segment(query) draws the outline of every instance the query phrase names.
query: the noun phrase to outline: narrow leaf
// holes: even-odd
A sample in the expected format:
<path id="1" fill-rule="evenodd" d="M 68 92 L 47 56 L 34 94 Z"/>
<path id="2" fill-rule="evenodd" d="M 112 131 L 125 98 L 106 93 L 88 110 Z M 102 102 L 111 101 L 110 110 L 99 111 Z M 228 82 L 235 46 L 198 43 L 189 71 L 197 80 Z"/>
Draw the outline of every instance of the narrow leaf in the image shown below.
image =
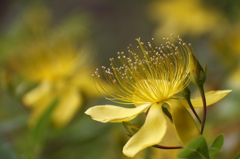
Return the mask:
<path id="1" fill-rule="evenodd" d="M 210 156 L 214 155 L 222 150 L 223 145 L 224 141 L 224 135 L 219 135 L 215 140 L 209 150 Z"/>
<path id="2" fill-rule="evenodd" d="M 47 109 L 42 115 L 35 126 L 34 126 L 32 131 L 33 143 L 37 146 L 43 142 L 45 136 L 48 129 L 48 127 L 50 123 L 50 117 L 54 109 L 58 102 L 57 98 L 56 100 L 55 100 L 49 105 Z"/>

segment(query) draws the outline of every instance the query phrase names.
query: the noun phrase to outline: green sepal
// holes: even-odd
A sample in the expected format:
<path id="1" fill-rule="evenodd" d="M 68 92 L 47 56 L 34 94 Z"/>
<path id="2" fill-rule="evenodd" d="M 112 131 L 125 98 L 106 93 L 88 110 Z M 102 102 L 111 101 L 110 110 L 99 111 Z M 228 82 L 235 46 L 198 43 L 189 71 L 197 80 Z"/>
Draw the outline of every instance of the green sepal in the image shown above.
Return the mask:
<path id="1" fill-rule="evenodd" d="M 187 102 L 193 113 L 198 120 L 201 125 L 201 120 L 198 115 L 196 111 L 195 110 L 195 109 L 192 104 L 191 99 L 191 92 L 189 88 L 187 87 L 185 87 L 182 92 L 181 92 L 183 96 Z"/>
<path id="2" fill-rule="evenodd" d="M 185 87 L 182 92 L 181 92 L 183 96 L 186 100 L 190 100 L 191 93 L 189 88 L 187 87 Z"/>
<path id="3" fill-rule="evenodd" d="M 207 64 L 204 65 L 204 69 L 205 75 L 207 72 L 208 67 Z"/>
<path id="4" fill-rule="evenodd" d="M 129 134 L 127 135 L 132 136 L 140 129 L 140 126 L 136 124 L 134 124 L 127 122 L 122 122 L 125 128 Z"/>
<path id="5" fill-rule="evenodd" d="M 202 136 L 199 136 L 191 141 L 190 142 L 184 149 L 180 151 L 180 152 L 177 156 L 178 158 L 191 159 L 210 159 L 208 149 L 207 143 L 205 137 L 201 135 Z"/>
<path id="6" fill-rule="evenodd" d="M 206 79 L 206 75 L 204 71 L 202 70 L 198 72 L 199 73 L 193 72 L 190 73 L 191 75 L 190 74 L 191 80 L 194 84 L 198 86 L 203 85 Z"/>
<path id="7" fill-rule="evenodd" d="M 173 122 L 172 117 L 172 116 L 167 108 L 167 104 L 165 103 L 163 103 L 162 109 L 165 115 L 169 118 L 171 122 Z"/>
<path id="8" fill-rule="evenodd" d="M 214 155 L 222 150 L 223 145 L 224 141 L 224 134 L 223 136 L 222 134 L 218 136 L 213 143 L 209 149 L 209 152 L 210 156 Z"/>
<path id="9" fill-rule="evenodd" d="M 200 71 L 199 77 L 198 81 L 199 79 L 199 85 L 205 84 L 204 83 L 206 80 L 206 75 L 205 71 Z"/>

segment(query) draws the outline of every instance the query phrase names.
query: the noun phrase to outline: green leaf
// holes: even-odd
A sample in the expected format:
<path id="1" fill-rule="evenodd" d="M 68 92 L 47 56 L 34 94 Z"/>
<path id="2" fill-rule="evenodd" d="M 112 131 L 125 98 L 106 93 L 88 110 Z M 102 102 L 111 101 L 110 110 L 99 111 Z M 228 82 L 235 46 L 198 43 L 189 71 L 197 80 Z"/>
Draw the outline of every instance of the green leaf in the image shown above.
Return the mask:
<path id="1" fill-rule="evenodd" d="M 208 151 L 208 148 L 206 140 L 203 136 L 200 136 L 196 138 L 191 141 L 177 156 L 178 158 L 193 159 L 210 159 Z"/>
<path id="2" fill-rule="evenodd" d="M 35 126 L 33 127 L 32 134 L 33 144 L 36 146 L 40 146 L 44 140 L 45 137 L 47 133 L 48 127 L 50 123 L 50 118 L 52 113 L 54 109 L 58 103 L 58 99 L 55 99 L 48 107 L 47 109 L 42 115 Z"/>
<path id="3" fill-rule="evenodd" d="M 240 151 L 235 158 L 233 159 L 240 159 Z"/>
<path id="4" fill-rule="evenodd" d="M 214 155 L 222 150 L 223 145 L 224 141 L 224 135 L 219 135 L 215 140 L 212 145 L 209 149 L 210 156 Z"/>

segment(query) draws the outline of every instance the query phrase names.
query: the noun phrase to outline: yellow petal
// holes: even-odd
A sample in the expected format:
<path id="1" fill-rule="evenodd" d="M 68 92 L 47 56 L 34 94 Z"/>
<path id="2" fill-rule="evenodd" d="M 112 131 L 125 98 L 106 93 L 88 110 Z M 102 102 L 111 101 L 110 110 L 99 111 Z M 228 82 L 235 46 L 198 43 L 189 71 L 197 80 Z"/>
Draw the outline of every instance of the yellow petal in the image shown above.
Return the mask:
<path id="1" fill-rule="evenodd" d="M 127 156 L 130 157 L 134 157 L 138 152 L 147 147 L 158 144 L 162 139 L 166 132 L 167 126 L 167 122 L 163 112 L 162 111 L 162 105 L 160 104 L 154 104 L 150 109 L 145 122 L 144 124 L 136 134 L 132 137 L 130 139 L 124 147 L 123 149 L 123 153 Z"/>
<path id="2" fill-rule="evenodd" d="M 184 146 L 192 139 L 200 135 L 200 131 L 195 122 L 193 118 L 184 105 L 178 100 L 177 100 L 172 99 L 165 102 L 168 103 L 170 107 L 171 114 L 172 116 L 173 122 L 177 136 L 178 139 L 183 145 Z"/>
<path id="3" fill-rule="evenodd" d="M 30 117 L 28 121 L 29 125 L 32 126 L 37 122 L 39 118 L 44 112 L 55 97 L 53 96 L 55 96 L 51 91 L 51 84 L 47 82 L 42 82 L 42 83 L 37 86 L 37 87 L 30 91 L 25 94 L 22 99 L 23 104 L 27 107 L 31 107 L 32 109 L 32 111 Z"/>
<path id="4" fill-rule="evenodd" d="M 55 126 L 60 128 L 61 127 L 65 126 L 70 121 L 81 105 L 82 101 L 82 99 L 80 95 L 79 94 L 78 89 L 74 87 L 75 88 L 70 88 L 69 90 L 65 90 L 63 95 L 59 97 L 60 99 L 60 100 L 52 115 L 52 119 Z"/>
<path id="5" fill-rule="evenodd" d="M 45 98 L 51 94 L 50 91 L 51 91 L 51 87 L 50 83 L 46 82 L 42 82 L 42 83 L 32 90 L 27 93 L 23 96 L 22 100 L 25 106 L 30 107 L 36 107 L 41 104 L 38 103 L 45 103 L 44 97 Z"/>
<path id="6" fill-rule="evenodd" d="M 220 90 L 218 91 L 210 91 L 206 93 L 205 94 L 207 105 L 208 106 L 213 104 L 217 102 L 223 98 L 229 93 L 233 90 Z M 202 108 L 203 106 L 202 102 L 202 98 L 201 97 L 197 97 L 199 98 L 191 99 L 191 101 L 192 103 L 195 108 Z M 182 104 L 188 108 L 189 108 L 188 104 L 187 104 L 186 100 L 182 100 Z"/>
<path id="7" fill-rule="evenodd" d="M 35 125 L 38 121 L 39 119 L 48 108 L 48 107 L 51 103 L 54 98 L 55 98 L 54 94 L 46 94 L 40 98 L 39 101 L 37 101 L 31 105 L 33 106 L 32 111 L 30 117 L 28 121 L 29 125 L 31 126 Z"/>
<path id="8" fill-rule="evenodd" d="M 126 108 L 110 105 L 101 106 L 97 106 L 90 108 L 85 112 L 86 114 L 91 116 L 93 120 L 99 121 L 104 123 L 109 122 L 120 122 L 127 121 L 131 120 L 144 111 L 149 108 L 151 104 L 150 103 L 146 103 L 148 104 L 145 104 L 136 108 Z"/>

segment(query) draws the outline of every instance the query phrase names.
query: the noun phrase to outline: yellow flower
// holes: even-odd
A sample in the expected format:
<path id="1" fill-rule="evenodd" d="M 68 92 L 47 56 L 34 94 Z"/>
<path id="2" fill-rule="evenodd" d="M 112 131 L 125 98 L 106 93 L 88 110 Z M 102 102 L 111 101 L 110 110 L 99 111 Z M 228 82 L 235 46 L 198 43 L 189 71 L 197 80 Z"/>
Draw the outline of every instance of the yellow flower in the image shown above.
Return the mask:
<path id="1" fill-rule="evenodd" d="M 115 102 L 125 104 L 134 104 L 137 108 L 125 108 L 112 105 L 96 106 L 88 109 L 85 113 L 91 116 L 94 120 L 99 121 L 104 123 L 109 122 L 118 122 L 129 121 L 133 119 L 140 113 L 147 112 L 146 121 L 136 134 L 134 134 L 123 148 L 123 153 L 129 157 L 134 157 L 137 153 L 143 149 L 157 144 L 162 141 L 167 129 L 167 121 L 166 116 L 163 111 L 163 107 L 167 108 L 171 114 L 177 138 L 183 146 L 190 140 L 201 134 L 193 118 L 187 109 L 186 101 L 181 97 L 175 95 L 182 91 L 189 83 L 189 52 L 190 48 L 181 39 L 175 40 L 177 44 L 175 44 L 167 38 L 164 45 L 163 44 L 159 47 L 153 47 L 150 42 L 146 46 L 138 39 L 139 46 L 137 48 L 140 54 L 135 53 L 135 48 L 128 49 L 128 56 L 123 52 L 118 54 L 118 58 L 123 65 L 119 67 L 112 57 L 110 60 L 110 68 L 103 67 L 103 73 L 109 85 L 106 85 L 100 81 L 100 74 L 97 69 L 95 73 L 96 79 L 99 83 L 100 88 L 113 98 L 106 98 Z M 218 91 L 209 94 L 214 97 L 212 102 L 212 98 L 207 98 L 209 104 L 213 104 L 225 96 L 225 95 L 231 91 Z M 202 102 L 197 99 L 196 98 L 193 103 L 198 104 Z"/>
<path id="2" fill-rule="evenodd" d="M 227 77 L 227 85 L 231 88 L 236 89 L 240 89 L 240 82 L 239 84 L 240 76 L 240 64 L 239 60 L 240 56 L 240 32 L 239 27 L 240 29 L 240 24 L 236 23 L 238 24 L 232 25 L 231 25 L 224 31 L 216 36 L 213 43 L 219 58 L 223 63 L 228 70 L 229 73 Z"/>
<path id="3" fill-rule="evenodd" d="M 219 23 L 223 23 L 224 20 L 222 15 L 218 12 L 212 8 L 208 8 L 202 4 L 201 0 L 166 0 L 164 1 L 155 1 L 150 5 L 149 9 L 150 15 L 159 25 L 155 33 L 155 36 L 164 35 L 171 33 L 175 34 L 182 35 L 188 34 L 196 36 L 204 34 L 210 31 L 214 30 L 218 27 Z"/>
<path id="4" fill-rule="evenodd" d="M 32 110 L 31 116 L 29 120 L 29 125 L 34 125 L 55 99 L 60 99 L 51 116 L 53 124 L 57 127 L 62 127 L 69 123 L 73 116 L 84 102 L 83 94 L 89 97 L 93 97 L 99 94 L 96 89 L 89 70 L 87 58 L 88 51 L 85 49 L 77 50 L 74 44 L 68 40 L 64 40 L 58 37 L 56 39 L 35 41 L 31 46 L 31 44 L 22 51 L 24 53 L 16 59 L 20 62 L 15 62 L 15 67 L 20 74 L 26 79 L 31 82 L 38 83 L 37 86 L 23 95 L 22 100 L 24 105 Z"/>

